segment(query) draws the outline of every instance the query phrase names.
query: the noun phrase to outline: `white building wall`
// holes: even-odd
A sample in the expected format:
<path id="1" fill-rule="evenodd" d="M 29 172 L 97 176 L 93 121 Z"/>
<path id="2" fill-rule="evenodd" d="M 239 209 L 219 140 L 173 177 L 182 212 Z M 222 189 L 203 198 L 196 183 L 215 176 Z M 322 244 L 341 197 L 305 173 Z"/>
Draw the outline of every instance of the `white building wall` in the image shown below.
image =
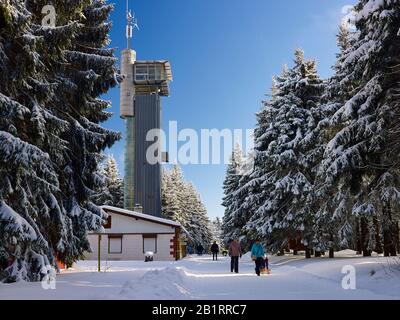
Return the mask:
<path id="1" fill-rule="evenodd" d="M 104 234 L 101 241 L 101 260 L 118 261 L 144 261 L 143 244 L 143 235 L 139 234 L 135 235 L 127 234 L 122 235 L 122 254 L 112 254 L 108 253 L 108 235 Z M 175 259 L 172 253 L 173 251 L 173 242 L 174 234 L 157 234 L 157 251 L 154 255 L 154 260 L 163 261 L 172 261 Z M 88 237 L 92 253 L 87 253 L 86 258 L 88 260 L 97 260 L 98 246 L 98 235 L 90 234 Z"/>
<path id="2" fill-rule="evenodd" d="M 122 215 L 115 214 L 111 214 L 111 218 L 112 220 L 110 229 L 105 229 L 106 233 L 116 234 L 127 233 L 141 233 L 139 234 L 148 233 L 175 233 L 175 228 L 171 226 L 165 225 L 159 223 L 138 219 L 137 221 L 135 218 Z"/>
<path id="3" fill-rule="evenodd" d="M 105 230 L 101 240 L 101 260 L 129 260 L 144 261 L 143 244 L 143 234 L 153 234 L 157 235 L 157 251 L 154 255 L 155 260 L 164 261 L 174 260 L 173 253 L 173 239 L 175 235 L 175 227 L 154 222 L 135 218 L 118 214 L 111 214 L 111 228 Z M 108 235 L 122 235 L 122 253 L 109 253 L 108 242 Z M 89 233 L 88 237 L 92 253 L 86 253 L 86 260 L 97 260 L 98 250 L 98 235 Z"/>
<path id="4" fill-rule="evenodd" d="M 172 255 L 169 253 L 173 252 L 173 248 L 170 247 L 173 246 L 173 242 L 174 234 L 170 235 L 161 234 L 163 235 L 158 235 L 157 240 L 157 254 L 155 254 L 155 259 L 158 260 L 167 260 L 174 259 Z"/>

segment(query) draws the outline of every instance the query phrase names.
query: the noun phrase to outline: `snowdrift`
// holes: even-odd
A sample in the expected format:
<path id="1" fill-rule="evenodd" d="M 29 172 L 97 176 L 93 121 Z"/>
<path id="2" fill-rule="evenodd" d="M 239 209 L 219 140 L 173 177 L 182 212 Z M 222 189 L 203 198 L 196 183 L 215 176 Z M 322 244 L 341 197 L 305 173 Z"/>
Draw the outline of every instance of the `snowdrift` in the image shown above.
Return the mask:
<path id="1" fill-rule="evenodd" d="M 122 287 L 122 289 L 119 294 L 121 299 L 138 299 L 161 300 L 179 300 L 191 298 L 189 291 L 184 287 L 187 282 L 187 277 L 183 270 L 168 267 L 164 269 L 156 269 L 146 272 L 143 276 L 136 280 L 126 281 Z"/>

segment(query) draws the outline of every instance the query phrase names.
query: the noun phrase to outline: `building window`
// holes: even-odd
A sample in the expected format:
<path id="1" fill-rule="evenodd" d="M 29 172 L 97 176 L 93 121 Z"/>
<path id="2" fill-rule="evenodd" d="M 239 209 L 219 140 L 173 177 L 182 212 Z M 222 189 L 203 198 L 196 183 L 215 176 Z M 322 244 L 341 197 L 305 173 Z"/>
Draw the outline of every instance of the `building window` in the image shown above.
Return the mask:
<path id="1" fill-rule="evenodd" d="M 148 80 L 148 70 L 147 65 L 137 65 L 135 69 L 135 79 L 138 81 Z"/>
<path id="2" fill-rule="evenodd" d="M 154 80 L 152 81 L 156 80 L 156 66 L 154 65 L 149 65 L 148 68 L 148 80 Z"/>
<path id="3" fill-rule="evenodd" d="M 122 252 L 122 236 L 110 236 L 109 234 L 108 239 L 108 253 L 111 254 L 121 254 Z"/>
<path id="4" fill-rule="evenodd" d="M 161 80 L 163 79 L 162 74 L 162 65 L 158 64 L 157 66 L 156 64 L 156 68 L 155 72 L 156 72 L 155 76 L 156 80 Z"/>
<path id="5" fill-rule="evenodd" d="M 152 235 L 143 235 L 143 253 L 150 252 L 157 253 L 157 235 L 150 234 Z"/>

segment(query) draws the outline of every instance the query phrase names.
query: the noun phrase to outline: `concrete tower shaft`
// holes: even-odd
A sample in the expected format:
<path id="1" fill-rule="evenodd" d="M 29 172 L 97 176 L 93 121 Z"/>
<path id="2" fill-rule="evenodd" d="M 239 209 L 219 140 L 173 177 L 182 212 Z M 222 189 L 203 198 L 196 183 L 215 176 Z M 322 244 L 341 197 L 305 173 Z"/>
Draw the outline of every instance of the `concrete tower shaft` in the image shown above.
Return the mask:
<path id="1" fill-rule="evenodd" d="M 136 52 L 131 49 L 127 49 L 122 51 L 121 62 L 121 74 L 124 78 L 120 86 L 120 114 L 121 118 L 133 117 L 134 107 L 133 108 L 134 102 L 135 90 L 133 73 L 134 69 L 133 66 L 136 60 Z"/>

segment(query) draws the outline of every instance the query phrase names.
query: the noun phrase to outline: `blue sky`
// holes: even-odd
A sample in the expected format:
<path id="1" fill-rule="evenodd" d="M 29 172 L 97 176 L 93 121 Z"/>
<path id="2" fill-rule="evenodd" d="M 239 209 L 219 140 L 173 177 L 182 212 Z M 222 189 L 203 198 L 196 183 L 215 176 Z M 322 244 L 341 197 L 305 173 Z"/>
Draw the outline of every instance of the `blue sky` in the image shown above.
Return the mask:
<path id="1" fill-rule="evenodd" d="M 133 47 L 137 52 L 137 60 L 152 60 L 163 59 L 171 61 L 174 80 L 171 84 L 171 96 L 163 99 L 163 125 L 167 133 L 168 121 L 178 121 L 178 129 L 192 128 L 200 132 L 200 129 L 241 129 L 254 128 L 256 123 L 255 114 L 261 107 L 261 102 L 270 89 L 272 76 L 279 73 L 283 64 L 291 64 L 294 50 L 298 47 L 304 48 L 306 56 L 317 60 L 320 74 L 324 77 L 331 75 L 331 66 L 335 61 L 337 27 L 343 15 L 341 11 L 344 5 L 354 4 L 356 0 L 309 0 L 293 1 L 259 0 L 129 0 L 138 20 L 140 29 L 134 33 Z M 223 209 L 220 205 L 223 194 L 222 187 L 226 167 L 222 165 L 190 165 L 182 166 L 186 179 L 193 182 L 199 191 L 207 207 L 210 218 L 223 215 Z M 111 32 L 111 47 L 116 47 L 116 55 L 120 57 L 120 51 L 126 47 L 125 32 L 125 0 L 111 1 L 116 5 L 112 14 L 113 28 Z M 124 133 L 124 123 L 119 117 L 119 88 L 114 88 L 104 97 L 112 101 L 114 115 L 104 126 Z M 117 160 L 122 176 L 123 168 L 124 140 L 120 140 L 108 153 L 112 153 Z"/>

